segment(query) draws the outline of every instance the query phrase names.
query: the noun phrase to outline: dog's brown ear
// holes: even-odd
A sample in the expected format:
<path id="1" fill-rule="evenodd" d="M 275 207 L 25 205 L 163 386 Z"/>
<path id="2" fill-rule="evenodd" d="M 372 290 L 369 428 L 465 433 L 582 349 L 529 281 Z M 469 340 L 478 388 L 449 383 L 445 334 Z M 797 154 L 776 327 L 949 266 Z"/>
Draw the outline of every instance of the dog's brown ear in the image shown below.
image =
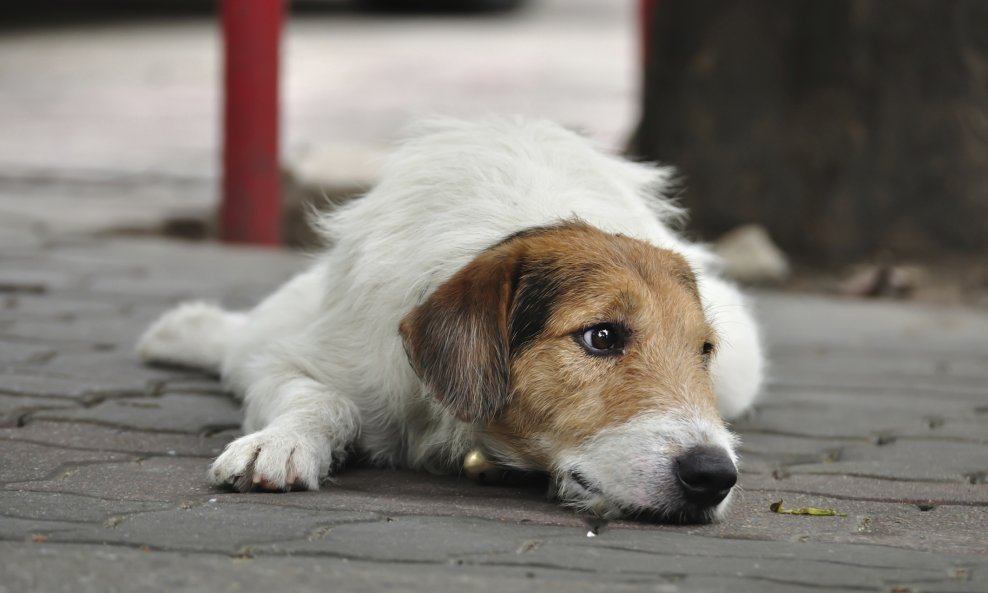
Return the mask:
<path id="1" fill-rule="evenodd" d="M 508 319 L 516 260 L 506 249 L 494 248 L 480 255 L 443 284 L 423 303 L 411 311 L 401 322 L 400 329 L 409 361 L 419 377 L 439 400 L 459 419 L 470 422 L 486 421 L 496 416 L 508 401 L 509 368 Z"/>

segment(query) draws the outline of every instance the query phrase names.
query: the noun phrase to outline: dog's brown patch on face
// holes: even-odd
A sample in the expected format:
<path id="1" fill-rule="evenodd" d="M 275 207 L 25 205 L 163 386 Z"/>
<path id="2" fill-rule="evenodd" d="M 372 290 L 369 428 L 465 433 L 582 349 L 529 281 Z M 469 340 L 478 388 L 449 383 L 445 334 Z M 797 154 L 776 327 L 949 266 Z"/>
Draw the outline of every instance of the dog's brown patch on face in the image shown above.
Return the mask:
<path id="1" fill-rule="evenodd" d="M 413 366 L 441 401 L 462 419 L 484 423 L 496 449 L 518 463 L 537 469 L 549 469 L 554 452 L 576 445 L 607 427 L 620 424 L 645 411 L 669 411 L 681 406 L 718 420 L 711 381 L 705 365 L 704 343 L 713 343 L 714 335 L 704 316 L 694 276 L 687 262 L 679 255 L 627 237 L 605 233 L 587 225 L 575 223 L 523 233 L 503 241 L 477 258 L 441 287 L 402 322 L 402 331 Z M 580 342 L 585 331 L 605 323 L 620 331 L 625 341 L 620 348 L 598 356 Z"/>
<path id="2" fill-rule="evenodd" d="M 704 344 L 715 339 L 705 318 L 692 270 L 681 256 L 630 238 L 607 234 L 588 227 L 572 227 L 525 238 L 529 275 L 522 274 L 516 293 L 516 310 L 526 297 L 527 283 L 552 286 L 552 303 L 546 308 L 542 330 L 512 351 L 510 369 L 510 402 L 488 428 L 499 442 L 532 466 L 546 468 L 553 452 L 578 444 L 606 427 L 622 423 L 641 413 L 685 407 L 718 420 L 712 385 L 705 363 Z M 620 352 L 602 356 L 591 355 L 580 343 L 582 332 L 600 324 L 611 324 L 626 333 L 626 342 Z"/>

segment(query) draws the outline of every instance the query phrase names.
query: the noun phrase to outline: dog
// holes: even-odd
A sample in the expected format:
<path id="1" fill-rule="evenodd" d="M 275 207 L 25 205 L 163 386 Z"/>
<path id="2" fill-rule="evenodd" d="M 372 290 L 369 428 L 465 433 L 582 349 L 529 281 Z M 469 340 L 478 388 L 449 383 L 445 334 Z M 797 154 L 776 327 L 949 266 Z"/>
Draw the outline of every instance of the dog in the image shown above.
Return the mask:
<path id="1" fill-rule="evenodd" d="M 764 362 L 757 324 L 741 292 L 717 274 L 717 260 L 701 245 L 689 243 L 674 232 L 683 211 L 662 194 L 670 186 L 671 169 L 631 162 L 599 151 L 585 138 L 549 122 L 506 117 L 471 122 L 437 118 L 424 122 L 384 165 L 381 181 L 364 196 L 315 221 L 327 245 L 311 266 L 248 312 L 227 311 L 207 302 L 184 303 L 157 320 L 139 340 L 138 353 L 145 361 L 193 366 L 216 372 L 245 405 L 244 435 L 228 445 L 208 470 L 211 483 L 243 491 L 314 490 L 350 456 L 377 465 L 456 474 L 469 451 L 478 450 L 502 467 L 549 474 L 552 492 L 564 505 L 605 518 L 640 517 L 669 522 L 708 522 L 724 515 L 737 481 L 737 440 L 724 423 L 749 408 L 761 386 Z"/>

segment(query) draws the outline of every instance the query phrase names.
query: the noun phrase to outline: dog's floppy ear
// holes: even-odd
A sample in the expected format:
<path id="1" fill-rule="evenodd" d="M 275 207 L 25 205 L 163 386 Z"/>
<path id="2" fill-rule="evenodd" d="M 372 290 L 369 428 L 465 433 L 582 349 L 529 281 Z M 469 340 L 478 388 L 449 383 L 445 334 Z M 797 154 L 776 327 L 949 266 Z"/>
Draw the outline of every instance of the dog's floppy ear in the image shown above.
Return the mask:
<path id="1" fill-rule="evenodd" d="M 400 329 L 409 361 L 419 377 L 439 400 L 459 419 L 470 422 L 486 421 L 496 416 L 508 401 L 509 365 L 508 325 L 517 258 L 507 249 L 496 247 L 481 254 L 438 288 L 426 301 L 411 311 L 401 322 Z"/>

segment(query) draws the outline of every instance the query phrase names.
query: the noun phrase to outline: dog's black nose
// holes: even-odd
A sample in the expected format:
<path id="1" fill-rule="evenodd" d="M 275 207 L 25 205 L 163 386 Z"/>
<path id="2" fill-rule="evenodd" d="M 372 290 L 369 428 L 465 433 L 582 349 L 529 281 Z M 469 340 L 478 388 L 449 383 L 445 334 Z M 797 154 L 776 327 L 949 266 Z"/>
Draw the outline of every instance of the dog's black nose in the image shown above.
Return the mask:
<path id="1" fill-rule="evenodd" d="M 713 506 L 719 504 L 728 494 L 737 481 L 737 470 L 732 460 L 722 448 L 701 446 L 690 450 L 675 460 L 675 473 L 687 499 L 692 503 L 705 506 Z"/>

